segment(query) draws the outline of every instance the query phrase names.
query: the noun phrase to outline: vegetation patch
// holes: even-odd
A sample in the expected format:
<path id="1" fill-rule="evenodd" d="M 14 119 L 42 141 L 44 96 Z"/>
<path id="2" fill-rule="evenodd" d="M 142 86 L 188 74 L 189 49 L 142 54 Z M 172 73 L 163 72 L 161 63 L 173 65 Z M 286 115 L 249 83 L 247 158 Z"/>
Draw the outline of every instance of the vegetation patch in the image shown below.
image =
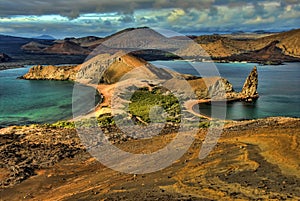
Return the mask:
<path id="1" fill-rule="evenodd" d="M 142 120 L 147 123 L 153 122 L 154 123 L 172 122 L 176 123 L 180 123 L 181 119 L 181 110 L 179 102 L 177 98 L 166 90 L 161 88 L 155 88 L 151 91 L 147 88 L 141 88 L 136 90 L 132 96 L 130 102 L 129 107 L 129 111 L 132 116 Z"/>

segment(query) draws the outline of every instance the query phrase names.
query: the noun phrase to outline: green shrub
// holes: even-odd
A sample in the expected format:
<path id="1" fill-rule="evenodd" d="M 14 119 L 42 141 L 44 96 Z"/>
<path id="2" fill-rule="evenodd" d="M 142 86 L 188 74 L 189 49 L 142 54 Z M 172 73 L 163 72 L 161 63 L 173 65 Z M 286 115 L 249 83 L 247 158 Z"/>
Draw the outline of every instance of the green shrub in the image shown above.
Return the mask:
<path id="1" fill-rule="evenodd" d="M 179 101 L 174 95 L 170 94 L 167 95 L 162 92 L 167 90 L 160 88 L 156 88 L 151 91 L 147 89 L 143 88 L 135 91 L 131 98 L 129 106 L 129 111 L 132 115 L 141 118 L 145 122 L 150 123 L 151 121 L 150 116 L 150 112 L 153 114 L 161 115 L 161 117 L 157 117 L 158 121 L 166 118 L 167 122 L 175 122 L 180 123 L 180 115 L 181 111 Z M 164 112 L 161 110 L 163 108 Z"/>

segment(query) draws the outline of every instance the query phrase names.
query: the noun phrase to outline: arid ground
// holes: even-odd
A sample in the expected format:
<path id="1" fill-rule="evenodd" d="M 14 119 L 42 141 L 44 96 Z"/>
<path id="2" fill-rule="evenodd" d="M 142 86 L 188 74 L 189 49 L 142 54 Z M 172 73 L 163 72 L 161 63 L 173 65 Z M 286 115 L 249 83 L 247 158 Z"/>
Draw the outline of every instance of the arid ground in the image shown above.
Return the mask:
<path id="1" fill-rule="evenodd" d="M 126 174 L 112 170 L 104 166 L 89 154 L 82 145 L 75 129 L 56 128 L 45 126 L 9 127 L 0 130 L 1 168 L 0 179 L 1 183 L 0 200 L 271 200 L 300 200 L 300 120 L 292 118 L 278 118 L 244 121 L 227 123 L 217 145 L 205 159 L 199 160 L 198 155 L 207 131 L 205 128 L 199 129 L 195 140 L 186 154 L 167 168 L 157 172 L 139 175 Z M 135 140 L 125 138 L 118 134 L 117 128 L 107 127 L 103 131 L 109 135 L 110 140 L 121 149 L 134 153 L 141 153 L 146 150 L 151 152 L 164 147 L 175 135 L 174 130 L 170 129 L 166 133 L 147 140 Z"/>

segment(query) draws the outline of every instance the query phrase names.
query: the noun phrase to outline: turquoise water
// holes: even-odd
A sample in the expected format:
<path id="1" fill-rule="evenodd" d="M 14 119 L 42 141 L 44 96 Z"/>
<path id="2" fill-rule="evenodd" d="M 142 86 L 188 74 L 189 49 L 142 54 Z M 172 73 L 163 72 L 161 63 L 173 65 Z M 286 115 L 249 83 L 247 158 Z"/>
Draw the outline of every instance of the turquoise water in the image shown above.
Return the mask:
<path id="1" fill-rule="evenodd" d="M 0 127 L 3 127 L 11 125 L 22 125 L 36 123 L 51 123 L 60 120 L 72 118 L 72 101 L 73 83 L 68 81 L 51 81 L 43 80 L 35 81 L 16 79 L 18 77 L 25 74 L 28 70 L 28 68 L 20 68 L 3 71 L 0 71 Z M 91 88 L 87 88 L 87 93 L 96 91 Z"/>
<path id="2" fill-rule="evenodd" d="M 259 66 L 253 63 L 216 63 L 217 68 L 221 76 L 229 80 L 233 85 L 235 91 L 240 91 L 247 76 L 255 65 L 258 67 L 259 81 L 258 90 L 260 97 L 256 102 L 252 103 L 235 102 L 227 104 L 227 108 L 226 119 L 248 119 L 268 117 L 273 116 L 277 116 L 300 117 L 300 63 L 286 63 L 285 65 L 273 66 Z M 156 61 L 152 64 L 168 67 L 181 73 L 187 73 L 197 75 L 199 76 L 199 72 L 195 68 L 199 70 L 202 77 L 211 76 L 216 74 L 211 70 L 214 64 L 210 63 L 191 62 L 181 61 Z M 208 104 L 202 104 L 200 107 L 200 112 L 209 115 L 212 107 Z M 218 109 L 217 106 L 213 109 Z"/>

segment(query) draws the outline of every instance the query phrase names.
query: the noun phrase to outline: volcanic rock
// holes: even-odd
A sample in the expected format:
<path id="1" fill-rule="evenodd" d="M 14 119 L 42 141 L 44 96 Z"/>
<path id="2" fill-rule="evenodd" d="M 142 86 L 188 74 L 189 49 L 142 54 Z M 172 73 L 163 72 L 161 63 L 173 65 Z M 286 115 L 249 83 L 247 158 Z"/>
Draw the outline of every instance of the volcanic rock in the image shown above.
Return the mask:
<path id="1" fill-rule="evenodd" d="M 245 82 L 242 89 L 241 94 L 243 96 L 248 100 L 251 100 L 253 98 L 257 98 L 258 96 L 257 90 L 258 82 L 258 75 L 256 66 L 255 66 L 245 81 Z"/>

